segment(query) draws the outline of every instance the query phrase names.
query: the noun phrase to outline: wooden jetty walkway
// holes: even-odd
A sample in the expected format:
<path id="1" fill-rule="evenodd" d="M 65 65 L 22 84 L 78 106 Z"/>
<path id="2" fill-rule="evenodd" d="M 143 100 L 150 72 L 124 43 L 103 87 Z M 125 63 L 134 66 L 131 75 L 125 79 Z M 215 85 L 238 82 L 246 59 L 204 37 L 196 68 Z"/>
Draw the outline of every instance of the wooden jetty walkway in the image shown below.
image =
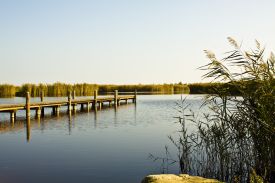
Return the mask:
<path id="1" fill-rule="evenodd" d="M 59 116 L 60 110 L 60 106 L 67 106 L 67 110 L 69 114 L 73 111 L 75 112 L 77 108 L 77 105 L 80 105 L 82 110 L 86 109 L 88 111 L 91 109 L 96 110 L 101 109 L 104 104 L 110 106 L 116 107 L 120 105 L 122 101 L 126 104 L 130 101 L 136 103 L 137 96 L 137 92 L 135 90 L 134 95 L 118 95 L 118 90 L 115 90 L 113 98 L 109 96 L 103 97 L 98 97 L 98 93 L 95 89 L 93 98 L 81 99 L 75 99 L 75 91 L 72 96 L 71 91 L 68 96 L 68 100 L 52 101 L 44 101 L 44 96 L 43 91 L 40 96 L 41 101 L 36 103 L 30 103 L 30 95 L 28 91 L 26 94 L 26 103 L 20 104 L 0 104 L 0 113 L 10 113 L 10 119 L 13 123 L 16 119 L 16 112 L 20 110 L 25 110 L 26 114 L 26 119 L 29 119 L 31 115 L 31 110 L 35 110 L 35 117 L 37 118 L 44 117 L 45 113 L 44 108 L 52 108 L 52 114 Z"/>

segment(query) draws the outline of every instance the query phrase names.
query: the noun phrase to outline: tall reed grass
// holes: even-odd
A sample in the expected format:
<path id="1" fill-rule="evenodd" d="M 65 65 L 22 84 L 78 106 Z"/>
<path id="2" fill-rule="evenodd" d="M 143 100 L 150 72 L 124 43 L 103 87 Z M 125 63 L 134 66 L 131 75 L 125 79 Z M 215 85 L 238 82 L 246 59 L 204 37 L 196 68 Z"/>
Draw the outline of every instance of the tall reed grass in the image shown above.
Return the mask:
<path id="1" fill-rule="evenodd" d="M 218 179 L 222 181 L 231 182 L 275 182 L 275 75 L 275 57 L 273 53 L 266 59 L 264 55 L 264 49 L 256 40 L 256 47 L 250 51 L 243 51 L 234 39 L 228 38 L 229 42 L 233 46 L 233 50 L 227 53 L 226 57 L 220 60 L 216 58 L 215 54 L 209 51 L 205 51 L 210 63 L 200 68 L 206 71 L 204 78 L 210 78 L 217 82 L 223 82 L 230 83 L 237 91 L 240 96 L 232 96 L 231 87 L 216 87 L 216 92 L 207 96 L 204 100 L 204 106 L 209 109 L 207 113 L 200 114 L 196 114 L 190 110 L 184 99 L 177 103 L 179 114 L 178 118 L 180 126 L 179 132 L 175 135 L 169 137 L 172 143 L 177 148 L 177 158 L 174 159 L 179 165 L 180 172 L 185 173 Z M 191 123 L 196 125 L 196 130 L 192 132 L 188 131 L 188 127 Z M 174 160 L 170 158 L 170 163 Z"/>

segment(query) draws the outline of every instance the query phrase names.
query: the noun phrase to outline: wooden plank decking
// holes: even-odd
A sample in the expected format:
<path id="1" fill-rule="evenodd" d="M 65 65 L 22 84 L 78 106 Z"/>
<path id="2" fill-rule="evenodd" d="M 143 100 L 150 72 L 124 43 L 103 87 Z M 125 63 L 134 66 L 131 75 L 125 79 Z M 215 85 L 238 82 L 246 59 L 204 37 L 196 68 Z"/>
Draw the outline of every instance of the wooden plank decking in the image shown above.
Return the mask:
<path id="1" fill-rule="evenodd" d="M 133 101 L 131 102 L 136 103 L 136 98 L 137 94 L 135 91 L 134 95 L 118 95 L 118 91 L 116 90 L 113 97 L 108 96 L 104 97 L 98 97 L 97 92 L 97 91 L 94 92 L 94 96 L 93 98 L 81 99 L 76 99 L 75 96 L 75 91 L 73 97 L 71 97 L 71 93 L 69 94 L 68 99 L 69 100 L 49 101 L 44 101 L 43 93 L 41 97 L 41 102 L 31 103 L 30 102 L 30 97 L 29 93 L 26 93 L 26 103 L 16 104 L 0 104 L 0 112 L 3 113 L 10 113 L 10 118 L 13 123 L 16 118 L 16 112 L 20 110 L 24 110 L 26 113 L 26 118 L 30 118 L 30 110 L 35 110 L 36 112 L 35 118 L 39 118 L 44 116 L 44 108 L 52 108 L 53 112 L 53 114 L 58 115 L 59 115 L 60 107 L 63 106 L 68 106 L 68 110 L 69 114 L 72 111 L 76 111 L 76 109 L 77 105 L 81 105 L 81 110 L 84 110 L 84 108 L 88 111 L 91 109 L 95 110 L 100 109 L 103 105 L 107 103 L 110 107 L 112 106 L 116 107 L 120 105 L 121 101 L 124 101 L 127 105 L 128 101 Z"/>

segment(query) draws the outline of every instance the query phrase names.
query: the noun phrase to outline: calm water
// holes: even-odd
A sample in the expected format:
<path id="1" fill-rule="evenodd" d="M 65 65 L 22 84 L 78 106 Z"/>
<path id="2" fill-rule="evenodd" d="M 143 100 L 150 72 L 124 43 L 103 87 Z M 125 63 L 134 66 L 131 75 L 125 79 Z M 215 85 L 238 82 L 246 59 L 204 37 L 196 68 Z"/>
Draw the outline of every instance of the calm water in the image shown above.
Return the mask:
<path id="1" fill-rule="evenodd" d="M 139 183 L 144 176 L 154 173 L 160 173 L 160 164 L 152 162 L 148 157 L 150 153 L 160 156 L 164 154 L 164 146 L 169 145 L 173 154 L 172 146 L 168 140 L 167 136 L 176 132 L 178 127 L 176 121 L 173 117 L 178 116 L 175 106 L 175 102 L 180 100 L 180 95 L 161 95 L 157 96 L 138 96 L 137 105 L 131 104 L 120 106 L 117 111 L 113 108 L 105 108 L 96 113 L 92 111 L 88 113 L 84 112 L 78 112 L 70 117 L 64 113 L 57 117 L 51 117 L 50 110 L 46 111 L 48 115 L 39 121 L 32 119 L 29 141 L 27 139 L 25 123 L 23 119 L 24 113 L 18 113 L 19 119 L 14 125 L 8 122 L 9 115 L 0 113 L 0 182 L 15 183 L 15 182 L 26 183 L 38 182 L 43 183 L 77 182 L 116 183 Z M 187 102 L 192 104 L 194 110 L 198 110 L 201 103 L 201 96 L 193 96 L 189 95 Z M 9 103 L 24 102 L 24 98 L 17 98 L 13 99 L 0 99 L 0 103 Z M 174 173 L 178 173 L 178 166 L 170 166 L 169 172 Z M 47 98 L 44 100 L 53 100 L 56 98 Z M 34 101 L 39 99 L 31 99 Z"/>

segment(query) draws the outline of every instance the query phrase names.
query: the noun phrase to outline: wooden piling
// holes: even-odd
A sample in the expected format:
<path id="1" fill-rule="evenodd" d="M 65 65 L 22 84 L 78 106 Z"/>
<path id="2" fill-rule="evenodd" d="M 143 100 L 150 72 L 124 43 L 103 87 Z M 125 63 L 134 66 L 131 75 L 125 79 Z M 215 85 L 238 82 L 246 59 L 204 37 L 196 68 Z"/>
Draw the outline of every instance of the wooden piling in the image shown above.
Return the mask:
<path id="1" fill-rule="evenodd" d="M 117 108 L 118 102 L 118 90 L 115 90 L 114 95 L 114 104 Z"/>
<path id="2" fill-rule="evenodd" d="M 102 108 L 102 102 L 99 102 L 99 110 L 103 109 Z"/>
<path id="3" fill-rule="evenodd" d="M 11 123 L 14 123 L 16 116 L 16 111 L 14 110 L 13 109 L 10 113 L 10 119 Z"/>
<path id="4" fill-rule="evenodd" d="M 71 105 L 72 101 L 71 96 L 71 92 L 69 92 L 68 99 L 68 112 L 71 113 L 72 107 L 72 103 Z"/>
<path id="5" fill-rule="evenodd" d="M 44 91 L 41 91 L 40 94 L 40 101 L 43 102 L 44 102 Z M 44 117 L 45 114 L 44 107 L 41 107 L 40 112 L 41 112 L 41 116 Z"/>
<path id="6" fill-rule="evenodd" d="M 29 142 L 31 137 L 31 128 L 30 130 L 31 127 L 30 118 L 27 118 L 26 121 L 26 138 L 27 142 Z"/>
<path id="7" fill-rule="evenodd" d="M 135 90 L 134 97 L 134 103 L 136 103 L 137 97 L 137 90 Z"/>
<path id="8" fill-rule="evenodd" d="M 94 100 L 93 107 L 95 111 L 97 108 L 97 98 L 98 94 L 97 90 L 94 90 Z"/>
<path id="9" fill-rule="evenodd" d="M 41 108 L 39 107 L 37 108 L 36 109 L 36 119 L 40 119 L 41 115 Z"/>
<path id="10" fill-rule="evenodd" d="M 77 104 L 72 104 L 72 109 L 75 114 L 77 109 Z"/>
<path id="11" fill-rule="evenodd" d="M 90 104 L 88 101 L 87 106 L 87 112 L 89 112 L 90 108 L 89 104 Z"/>
<path id="12" fill-rule="evenodd" d="M 52 115 L 56 115 L 56 107 L 54 105 L 52 108 Z"/>
<path id="13" fill-rule="evenodd" d="M 76 113 L 77 105 L 78 104 L 73 104 L 72 107 L 73 112 Z M 75 100 L 76 98 L 76 92 L 77 91 L 73 90 L 73 94 L 72 99 Z"/>
<path id="14" fill-rule="evenodd" d="M 26 107 L 25 105 L 26 113 L 26 118 L 30 118 L 30 94 L 28 91 L 26 94 Z"/>
<path id="15" fill-rule="evenodd" d="M 60 106 L 56 106 L 55 112 L 57 117 L 58 115 L 59 117 L 60 111 Z"/>

